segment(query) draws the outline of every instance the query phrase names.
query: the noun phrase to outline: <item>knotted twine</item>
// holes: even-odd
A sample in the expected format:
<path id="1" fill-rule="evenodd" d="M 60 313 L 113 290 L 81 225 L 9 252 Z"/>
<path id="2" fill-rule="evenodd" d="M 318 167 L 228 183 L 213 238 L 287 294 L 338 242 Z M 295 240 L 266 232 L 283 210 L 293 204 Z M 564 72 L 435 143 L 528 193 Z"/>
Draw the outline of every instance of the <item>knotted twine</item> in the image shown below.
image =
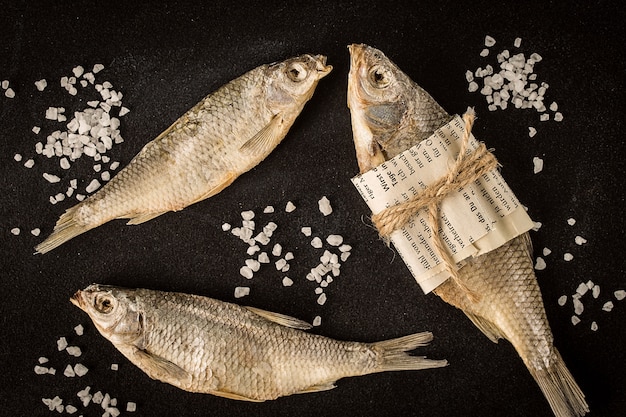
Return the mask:
<path id="1" fill-rule="evenodd" d="M 492 153 L 488 151 L 484 143 L 480 143 L 476 149 L 468 154 L 467 150 L 471 131 L 475 118 L 474 112 L 470 109 L 462 116 L 465 123 L 463 136 L 459 153 L 454 163 L 448 170 L 447 174 L 429 186 L 416 196 L 407 201 L 388 208 L 373 216 L 372 220 L 382 238 L 387 241 L 393 232 L 403 227 L 420 209 L 428 209 L 428 220 L 432 233 L 434 248 L 445 268 L 455 282 L 467 295 L 473 303 L 479 301 L 479 296 L 467 286 L 459 276 L 455 263 L 440 235 L 440 205 L 444 198 L 450 193 L 467 186 L 498 166 L 498 162 Z"/>

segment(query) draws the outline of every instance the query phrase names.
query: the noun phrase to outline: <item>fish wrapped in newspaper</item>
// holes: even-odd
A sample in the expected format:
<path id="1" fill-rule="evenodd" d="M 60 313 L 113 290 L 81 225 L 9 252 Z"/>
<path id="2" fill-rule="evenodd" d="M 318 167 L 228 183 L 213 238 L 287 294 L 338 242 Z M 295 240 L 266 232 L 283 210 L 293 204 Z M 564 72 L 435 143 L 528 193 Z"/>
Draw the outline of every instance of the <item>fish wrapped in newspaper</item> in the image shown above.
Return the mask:
<path id="1" fill-rule="evenodd" d="M 458 270 L 458 281 L 450 278 L 432 291 L 444 300 L 463 311 L 482 332 L 494 342 L 503 337 L 512 343 L 541 389 L 557 417 L 582 416 L 589 411 L 583 394 L 553 344 L 553 336 L 546 316 L 540 291 L 533 269 L 531 242 L 527 231 L 496 249 L 466 261 Z M 351 65 L 348 82 L 348 103 L 351 113 L 354 143 L 360 171 L 364 173 L 424 140 L 452 118 L 430 95 L 415 83 L 380 51 L 366 45 L 350 45 Z M 469 291 L 481 295 L 475 298 Z"/>
<path id="2" fill-rule="evenodd" d="M 167 212 L 181 210 L 190 205 L 215 195 L 232 183 L 237 177 L 254 167 L 267 157 L 282 140 L 314 92 L 319 80 L 332 71 L 332 66 L 326 64 L 326 56 L 307 54 L 280 62 L 260 66 L 233 80 L 207 96 L 177 120 L 166 130 L 144 147 L 132 161 L 101 189 L 87 199 L 66 211 L 59 219 L 51 235 L 34 249 L 39 253 L 46 253 L 78 235 L 114 219 L 130 219 L 127 224 L 140 224 Z"/>
<path id="3" fill-rule="evenodd" d="M 433 334 L 426 332 L 375 343 L 344 342 L 304 332 L 311 327 L 308 323 L 291 317 L 254 308 L 241 306 L 201 296 L 143 289 L 128 289 L 94 284 L 70 297 L 71 301 L 89 315 L 98 331 L 133 363 L 151 377 L 191 392 L 208 393 L 236 400 L 263 401 L 293 394 L 328 390 L 335 387 L 334 383 L 340 378 L 388 371 L 413 370 L 441 367 L 447 365 L 446 360 L 431 360 L 405 353 L 430 342 Z"/>

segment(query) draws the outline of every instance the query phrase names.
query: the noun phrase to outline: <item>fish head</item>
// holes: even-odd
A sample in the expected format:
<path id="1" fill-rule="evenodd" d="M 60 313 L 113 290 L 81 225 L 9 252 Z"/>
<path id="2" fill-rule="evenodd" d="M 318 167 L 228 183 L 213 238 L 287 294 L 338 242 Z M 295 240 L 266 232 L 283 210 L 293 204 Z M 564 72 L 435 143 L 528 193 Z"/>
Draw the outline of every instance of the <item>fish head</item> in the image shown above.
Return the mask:
<path id="1" fill-rule="evenodd" d="M 364 44 L 353 44 L 348 46 L 351 62 L 348 78 L 348 106 L 351 113 L 353 136 L 358 163 L 362 174 L 431 135 L 434 130 L 450 118 L 444 110 L 420 87 L 380 50 Z"/>
<path id="2" fill-rule="evenodd" d="M 326 56 L 306 54 L 268 65 L 265 69 L 265 88 L 268 106 L 275 114 L 295 111 L 299 112 L 304 105 L 312 96 L 319 80 L 329 74 L 333 67 L 326 64 Z"/>
<path id="3" fill-rule="evenodd" d="M 124 343 L 133 343 L 142 336 L 144 323 L 143 314 L 139 311 L 133 290 L 96 284 L 92 284 L 83 290 L 78 291 L 69 299 L 72 303 L 87 313 L 100 333 L 115 344 Z"/>

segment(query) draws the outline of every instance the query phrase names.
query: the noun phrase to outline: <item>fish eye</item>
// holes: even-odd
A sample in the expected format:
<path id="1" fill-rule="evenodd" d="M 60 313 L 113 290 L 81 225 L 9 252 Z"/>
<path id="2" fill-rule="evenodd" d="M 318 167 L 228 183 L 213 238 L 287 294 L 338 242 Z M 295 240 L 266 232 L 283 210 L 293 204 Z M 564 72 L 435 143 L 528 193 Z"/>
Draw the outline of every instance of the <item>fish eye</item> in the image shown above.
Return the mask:
<path id="1" fill-rule="evenodd" d="M 388 70 L 382 67 L 378 66 L 374 66 L 370 71 L 369 76 L 371 82 L 374 87 L 379 88 L 384 88 L 388 86 L 391 82 L 391 78 L 390 74 Z"/>
<path id="2" fill-rule="evenodd" d="M 114 308 L 114 303 L 113 298 L 109 295 L 99 295 L 94 300 L 94 306 L 97 311 L 104 314 L 108 314 L 112 312 Z"/>
<path id="3" fill-rule="evenodd" d="M 290 79 L 295 82 L 299 82 L 304 80 L 308 76 L 308 72 L 304 66 L 300 63 L 292 63 L 287 69 L 287 74 Z"/>

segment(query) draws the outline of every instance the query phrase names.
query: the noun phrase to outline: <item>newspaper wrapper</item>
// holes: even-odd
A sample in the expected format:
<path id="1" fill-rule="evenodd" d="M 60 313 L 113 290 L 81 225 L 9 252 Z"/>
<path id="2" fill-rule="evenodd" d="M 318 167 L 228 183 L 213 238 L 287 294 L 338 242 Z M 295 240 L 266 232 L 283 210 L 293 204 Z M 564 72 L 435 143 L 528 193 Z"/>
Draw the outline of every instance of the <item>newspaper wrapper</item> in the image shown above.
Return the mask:
<path id="1" fill-rule="evenodd" d="M 494 169 L 467 186 L 447 194 L 440 204 L 439 235 L 456 265 L 461 265 L 465 259 L 487 253 L 535 226 L 524 208 L 506 183 L 498 170 Z M 446 174 L 459 153 L 465 125 L 462 119 L 457 115 L 448 123 L 436 131 L 432 136 L 373 169 L 351 180 L 374 214 L 378 214 L 386 208 L 408 201 Z M 403 228 L 394 231 L 390 236 L 390 240 L 425 293 L 430 292 L 451 276 L 434 248 L 432 234 L 426 210 L 418 210 Z M 468 152 L 478 148 L 479 142 L 470 134 Z"/>

